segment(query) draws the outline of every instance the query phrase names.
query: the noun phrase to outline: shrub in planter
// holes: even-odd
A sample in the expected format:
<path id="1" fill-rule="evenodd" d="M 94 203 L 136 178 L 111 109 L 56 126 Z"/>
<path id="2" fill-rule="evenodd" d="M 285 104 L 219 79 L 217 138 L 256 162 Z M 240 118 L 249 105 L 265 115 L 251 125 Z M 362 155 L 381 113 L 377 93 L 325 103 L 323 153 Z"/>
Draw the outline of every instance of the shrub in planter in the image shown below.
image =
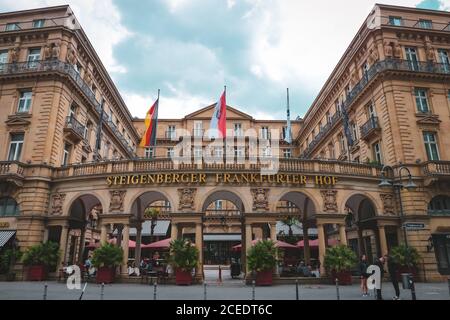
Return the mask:
<path id="1" fill-rule="evenodd" d="M 18 250 L 16 250 L 8 248 L 8 249 L 3 250 L 0 255 L 0 274 L 5 274 L 6 276 L 6 280 L 9 281 L 14 281 L 15 279 L 16 274 L 13 272 L 11 272 L 11 268 L 14 264 L 16 260 L 17 261 L 20 260 L 21 256 L 21 252 Z"/>
<path id="2" fill-rule="evenodd" d="M 344 245 L 340 245 L 332 248 L 327 248 L 324 259 L 324 266 L 331 274 L 333 284 L 337 278 L 340 285 L 352 285 L 351 269 L 356 265 L 358 260 L 356 255 L 351 249 Z"/>
<path id="3" fill-rule="evenodd" d="M 255 281 L 256 285 L 272 285 L 273 279 L 273 270 L 276 266 L 277 261 L 276 258 L 277 254 L 277 250 L 275 246 L 275 242 L 268 240 L 263 240 L 258 242 L 248 250 L 247 258 L 247 262 L 249 270 L 256 273 L 256 277 Z"/>
<path id="4" fill-rule="evenodd" d="M 192 270 L 198 265 L 199 251 L 190 241 L 182 239 L 175 239 L 170 244 L 170 255 L 169 260 L 175 270 L 176 282 L 177 285 L 188 285 L 192 284 Z"/>
<path id="5" fill-rule="evenodd" d="M 396 277 L 400 282 L 402 273 L 411 273 L 415 277 L 417 273 L 417 267 L 420 261 L 420 256 L 416 248 L 410 247 L 405 245 L 401 245 L 391 249 L 390 257 L 396 265 L 397 264 L 398 268 Z"/>
<path id="6" fill-rule="evenodd" d="M 97 269 L 96 280 L 97 283 L 113 283 L 114 279 L 116 267 L 122 263 L 123 259 L 123 252 L 122 248 L 109 243 L 104 244 L 93 252 L 92 263 Z"/>
<path id="7" fill-rule="evenodd" d="M 54 242 L 46 242 L 29 247 L 24 253 L 22 257 L 22 261 L 26 267 L 28 265 L 28 280 L 35 281 L 41 281 L 46 279 L 48 271 L 52 271 L 56 269 L 57 263 L 60 255 L 59 244 Z"/>

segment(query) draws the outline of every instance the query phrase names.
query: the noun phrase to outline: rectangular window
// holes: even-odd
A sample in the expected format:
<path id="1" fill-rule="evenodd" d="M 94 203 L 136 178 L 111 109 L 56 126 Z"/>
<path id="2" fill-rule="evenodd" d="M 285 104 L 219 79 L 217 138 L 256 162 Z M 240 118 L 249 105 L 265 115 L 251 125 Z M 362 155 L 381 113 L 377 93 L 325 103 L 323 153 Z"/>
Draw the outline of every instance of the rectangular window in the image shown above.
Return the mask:
<path id="1" fill-rule="evenodd" d="M 194 157 L 197 159 L 201 159 L 202 157 L 202 147 L 200 146 L 195 146 L 194 149 Z"/>
<path id="2" fill-rule="evenodd" d="M 12 134 L 11 136 L 11 140 L 9 148 L 8 159 L 8 161 L 19 161 L 21 156 L 21 152 L 23 147 L 24 139 L 24 135 L 23 133 L 20 133 L 16 134 Z"/>
<path id="3" fill-rule="evenodd" d="M 155 149 L 153 148 L 145 148 L 144 155 L 145 158 L 150 159 L 154 157 L 155 155 Z"/>
<path id="4" fill-rule="evenodd" d="M 332 117 L 330 113 L 331 112 L 327 112 L 326 114 L 327 124 L 331 123 L 332 121 Z"/>
<path id="5" fill-rule="evenodd" d="M 215 203 L 215 210 L 222 210 L 223 208 L 223 201 L 221 200 L 216 200 Z"/>
<path id="6" fill-rule="evenodd" d="M 67 143 L 64 144 L 63 157 L 62 166 L 65 166 L 69 164 L 70 159 L 70 155 L 71 145 Z"/>
<path id="7" fill-rule="evenodd" d="M 223 156 L 223 148 L 221 147 L 216 147 L 214 150 L 214 157 L 217 158 L 222 158 Z"/>
<path id="8" fill-rule="evenodd" d="M 354 140 L 357 141 L 359 140 L 358 135 L 358 131 L 357 124 L 354 122 L 353 121 L 350 125 L 351 127 L 352 135 Z"/>
<path id="9" fill-rule="evenodd" d="M 429 111 L 429 106 L 427 96 L 427 90 L 425 89 L 415 89 L 415 94 L 416 104 L 418 112 L 423 113 L 428 113 Z"/>
<path id="10" fill-rule="evenodd" d="M 18 107 L 18 112 L 20 113 L 24 113 L 29 112 L 31 106 L 32 98 L 32 91 L 24 91 L 20 92 Z"/>
<path id="11" fill-rule="evenodd" d="M 381 146 L 380 142 L 377 142 L 373 144 L 373 154 L 375 161 L 376 161 L 380 164 L 382 164 L 383 163 L 382 158 Z"/>
<path id="12" fill-rule="evenodd" d="M 170 158 L 174 157 L 174 149 L 173 147 L 169 147 L 168 149 L 167 147 L 167 157 Z"/>
<path id="13" fill-rule="evenodd" d="M 431 29 L 433 28 L 432 21 L 433 20 L 420 19 L 419 22 L 419 27 L 425 29 Z"/>
<path id="14" fill-rule="evenodd" d="M 261 139 L 270 139 L 269 132 L 269 128 L 267 127 L 262 127 L 261 129 L 261 133 L 260 135 Z"/>
<path id="15" fill-rule="evenodd" d="M 367 62 L 364 62 L 361 68 L 362 72 L 364 78 L 367 79 L 368 77 L 369 66 Z"/>
<path id="16" fill-rule="evenodd" d="M 169 125 L 167 131 L 167 138 L 172 140 L 176 138 L 176 127 L 173 125 Z"/>
<path id="17" fill-rule="evenodd" d="M 244 147 L 235 147 L 234 149 L 235 153 L 235 157 L 238 158 L 243 158 L 245 153 L 244 150 L 245 150 Z"/>
<path id="18" fill-rule="evenodd" d="M 202 137 L 203 135 L 203 128 L 202 121 L 195 121 L 194 124 L 194 137 Z"/>
<path id="19" fill-rule="evenodd" d="M 402 18 L 400 17 L 390 16 L 389 19 L 389 24 L 395 26 L 402 26 Z"/>
<path id="20" fill-rule="evenodd" d="M 5 25 L 7 26 L 6 27 L 5 31 L 9 31 L 20 30 L 20 27 L 18 23 L 9 23 Z"/>
<path id="21" fill-rule="evenodd" d="M 340 134 L 338 138 L 339 140 L 341 154 L 345 154 L 347 150 L 346 151 L 346 147 L 344 135 Z"/>
<path id="22" fill-rule="evenodd" d="M 30 49 L 29 51 L 27 60 L 29 69 L 30 68 L 35 68 L 38 66 L 38 62 L 40 59 L 40 55 L 41 49 L 39 48 L 35 48 L 37 49 Z"/>
<path id="23" fill-rule="evenodd" d="M 239 137 L 243 136 L 242 128 L 242 124 L 240 123 L 235 123 L 234 126 L 234 135 L 235 137 Z"/>
<path id="24" fill-rule="evenodd" d="M 264 147 L 262 147 L 262 157 L 271 157 L 272 153 L 271 148 L 268 146 Z"/>
<path id="25" fill-rule="evenodd" d="M 429 161 L 438 161 L 439 159 L 439 154 L 436 136 L 436 134 L 432 132 L 423 132 L 424 142 L 427 155 Z"/>
<path id="26" fill-rule="evenodd" d="M 283 149 L 283 155 L 285 159 L 288 159 L 292 157 L 292 150 L 290 149 Z"/>
<path id="27" fill-rule="evenodd" d="M 443 49 L 439 49 L 438 52 L 439 59 L 443 66 L 443 68 L 446 73 L 450 73 L 450 61 L 448 51 Z"/>
<path id="28" fill-rule="evenodd" d="M 45 20 L 43 19 L 37 19 L 39 20 L 34 20 L 33 23 L 33 28 L 40 28 L 44 27 L 45 23 Z"/>
<path id="29" fill-rule="evenodd" d="M 0 70 L 1 72 L 4 68 L 4 63 L 5 65 L 8 61 L 8 51 L 4 50 L 1 50 L 0 53 Z"/>
<path id="30" fill-rule="evenodd" d="M 406 47 L 405 50 L 406 60 L 408 61 L 408 65 L 411 71 L 418 71 L 419 69 L 419 62 L 416 48 L 410 47 Z"/>

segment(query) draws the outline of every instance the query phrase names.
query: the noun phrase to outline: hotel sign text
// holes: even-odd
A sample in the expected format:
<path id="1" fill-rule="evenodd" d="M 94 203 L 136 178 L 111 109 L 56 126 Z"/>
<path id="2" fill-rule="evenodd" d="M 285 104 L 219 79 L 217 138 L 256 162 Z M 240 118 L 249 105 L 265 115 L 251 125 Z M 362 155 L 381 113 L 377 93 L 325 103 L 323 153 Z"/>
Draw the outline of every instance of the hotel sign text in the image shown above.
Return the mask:
<path id="1" fill-rule="evenodd" d="M 289 185 L 304 185 L 309 184 L 322 185 L 335 185 L 337 182 L 337 177 L 331 176 L 308 176 L 296 174 L 285 174 L 263 175 L 259 173 L 218 173 L 214 174 L 206 173 L 161 173 L 159 174 L 140 174 L 122 175 L 108 176 L 106 179 L 108 186 L 131 185 L 151 185 L 174 184 L 204 184 L 213 182 L 217 184 L 266 184 Z"/>

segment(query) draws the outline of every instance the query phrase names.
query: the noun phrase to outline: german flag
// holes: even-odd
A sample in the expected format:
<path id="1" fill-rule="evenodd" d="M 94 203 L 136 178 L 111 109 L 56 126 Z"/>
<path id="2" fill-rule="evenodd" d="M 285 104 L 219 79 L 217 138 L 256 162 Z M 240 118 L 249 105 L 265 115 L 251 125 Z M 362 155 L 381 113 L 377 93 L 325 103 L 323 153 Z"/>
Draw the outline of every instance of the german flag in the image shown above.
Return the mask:
<path id="1" fill-rule="evenodd" d="M 142 138 L 140 145 L 142 147 L 146 147 L 155 146 L 156 142 L 156 135 L 158 118 L 158 114 L 159 96 L 158 98 L 148 112 L 147 112 L 145 120 L 145 124 L 146 128 L 144 136 Z"/>

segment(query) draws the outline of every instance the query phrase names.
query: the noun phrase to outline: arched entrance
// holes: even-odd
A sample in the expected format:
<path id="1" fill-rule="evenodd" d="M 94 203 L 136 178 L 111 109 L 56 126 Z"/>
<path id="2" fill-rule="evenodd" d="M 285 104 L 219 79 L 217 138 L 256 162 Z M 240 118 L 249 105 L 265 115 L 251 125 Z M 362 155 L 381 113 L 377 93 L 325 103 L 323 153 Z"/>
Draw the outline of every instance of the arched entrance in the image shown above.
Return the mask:
<path id="1" fill-rule="evenodd" d="M 394 246 L 398 245 L 399 239 L 397 222 L 396 217 L 387 222 L 377 214 L 376 207 L 371 199 L 365 195 L 361 194 L 357 194 L 351 196 L 346 202 L 346 226 L 348 241 L 348 245 L 359 255 L 365 254 L 372 263 L 376 258 L 388 253 L 389 249 Z"/>
<path id="2" fill-rule="evenodd" d="M 205 272 L 205 278 L 208 278 L 209 273 L 215 274 L 214 270 L 218 270 L 218 265 L 225 269 L 227 274 L 231 264 L 239 263 L 241 267 L 245 260 L 245 252 L 242 248 L 243 236 L 243 222 L 245 210 L 243 202 L 239 196 L 233 192 L 224 190 L 218 190 L 207 196 L 202 205 L 203 223 L 203 263 Z"/>

